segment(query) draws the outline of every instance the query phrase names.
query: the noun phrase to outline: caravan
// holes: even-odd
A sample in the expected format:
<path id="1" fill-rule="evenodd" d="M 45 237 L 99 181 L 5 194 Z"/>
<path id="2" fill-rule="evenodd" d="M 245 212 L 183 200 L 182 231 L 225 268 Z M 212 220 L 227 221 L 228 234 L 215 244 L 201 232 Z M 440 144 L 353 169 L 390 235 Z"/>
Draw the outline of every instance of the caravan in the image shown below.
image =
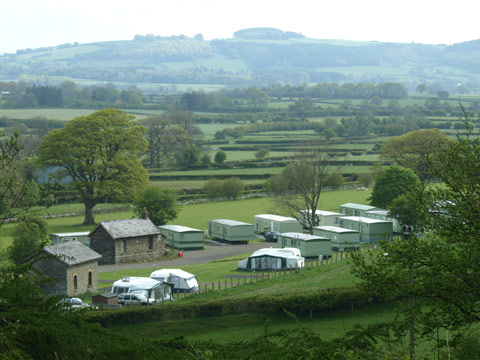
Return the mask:
<path id="1" fill-rule="evenodd" d="M 199 291 L 199 286 L 197 281 L 195 275 L 184 271 L 180 269 L 161 269 L 155 271 L 150 274 L 150 278 L 153 279 L 166 282 L 173 284 L 173 292 L 195 292 Z"/>
<path id="2" fill-rule="evenodd" d="M 141 295 L 141 297 L 146 299 L 146 304 L 152 304 L 158 302 L 169 300 L 173 300 L 173 285 L 167 282 L 158 281 L 147 277 L 132 277 L 126 276 L 119 280 L 114 282 L 111 292 L 115 294 L 134 294 Z"/>

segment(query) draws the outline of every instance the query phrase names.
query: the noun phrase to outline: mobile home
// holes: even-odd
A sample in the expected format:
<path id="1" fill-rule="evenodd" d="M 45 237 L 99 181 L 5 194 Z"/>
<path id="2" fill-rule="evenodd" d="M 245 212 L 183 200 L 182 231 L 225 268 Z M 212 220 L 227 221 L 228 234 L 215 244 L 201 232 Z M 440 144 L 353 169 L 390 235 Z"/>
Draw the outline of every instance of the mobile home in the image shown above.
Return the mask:
<path id="1" fill-rule="evenodd" d="M 195 292 L 199 291 L 199 286 L 195 275 L 187 272 L 180 269 L 162 269 L 154 271 L 150 274 L 150 278 L 156 280 L 165 282 L 173 284 L 173 292 Z"/>
<path id="2" fill-rule="evenodd" d="M 402 231 L 402 227 L 399 222 L 398 219 L 389 216 L 389 214 L 388 210 L 382 209 L 379 209 L 375 210 L 367 211 L 366 216 L 367 217 L 379 220 L 389 221 L 392 222 L 393 232 L 399 233 Z"/>
<path id="3" fill-rule="evenodd" d="M 338 218 L 345 215 L 341 213 L 334 212 L 321 210 L 316 210 L 314 219 L 315 221 L 315 226 L 335 226 L 338 222 Z M 311 210 L 301 210 L 299 216 L 304 225 L 307 225 L 307 214 L 311 214 Z"/>
<path id="4" fill-rule="evenodd" d="M 203 232 L 204 231 L 184 226 L 176 225 L 163 225 L 157 227 L 160 232 L 165 239 L 166 245 L 175 249 L 180 250 L 199 250 L 203 249 Z"/>
<path id="5" fill-rule="evenodd" d="M 332 254 L 331 244 L 331 240 L 327 238 L 309 234 L 289 232 L 280 234 L 277 243 L 279 248 L 296 248 L 300 250 L 302 256 L 306 258 L 317 258 L 321 255 L 324 257 L 330 257 Z"/>
<path id="6" fill-rule="evenodd" d="M 111 292 L 115 294 L 132 293 L 140 294 L 153 301 L 153 302 L 171 300 L 173 299 L 173 284 L 152 279 L 148 277 L 132 277 L 126 276 L 121 279 L 113 283 Z"/>
<path id="7" fill-rule="evenodd" d="M 246 223 L 233 220 L 225 219 L 218 219 L 214 220 L 208 220 L 208 232 L 209 236 L 213 239 L 222 241 L 230 243 L 246 243 L 254 238 L 254 225 Z"/>
<path id="8" fill-rule="evenodd" d="M 341 227 L 348 229 L 355 230 L 359 232 L 360 241 L 364 243 L 373 243 L 392 234 L 393 230 L 393 225 L 391 221 L 387 221 L 374 219 L 365 217 L 353 216 L 343 217 L 339 219 Z"/>
<path id="9" fill-rule="evenodd" d="M 49 234 L 51 245 L 55 245 L 67 242 L 74 241 L 78 241 L 85 245 L 89 247 L 90 245 L 90 241 L 88 237 L 89 233 L 90 232 L 72 232 L 70 233 L 55 233 Z"/>
<path id="10" fill-rule="evenodd" d="M 238 263 L 238 270 L 248 270 L 252 271 L 259 270 L 272 270 L 295 269 L 304 267 L 304 257 L 302 257 L 299 250 L 294 248 L 285 248 L 281 249 L 275 248 L 264 248 L 256 251 L 248 258 L 243 260 Z"/>
<path id="11" fill-rule="evenodd" d="M 342 215 L 340 216 L 348 216 L 367 217 L 367 212 L 370 211 L 379 209 L 380 210 L 384 210 L 373 206 L 361 204 L 351 203 L 346 203 L 339 206 L 340 212 Z"/>
<path id="12" fill-rule="evenodd" d="M 346 249 L 359 248 L 360 246 L 360 241 L 359 232 L 355 230 L 347 229 L 335 226 L 318 226 L 313 228 L 313 234 L 319 236 L 331 239 L 332 251 L 345 251 Z"/>
<path id="13" fill-rule="evenodd" d="M 262 214 L 260 215 L 255 215 L 254 218 L 255 232 L 257 233 L 264 234 L 269 231 L 276 231 L 280 233 L 285 232 L 302 232 L 302 225 L 294 218 L 270 214 Z"/>

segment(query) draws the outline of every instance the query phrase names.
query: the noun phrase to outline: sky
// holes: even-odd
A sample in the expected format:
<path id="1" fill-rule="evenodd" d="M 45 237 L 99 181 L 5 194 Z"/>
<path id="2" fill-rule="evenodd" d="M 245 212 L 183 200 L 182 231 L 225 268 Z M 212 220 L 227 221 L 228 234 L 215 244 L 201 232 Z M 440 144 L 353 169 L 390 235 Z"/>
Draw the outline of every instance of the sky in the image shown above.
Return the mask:
<path id="1" fill-rule="evenodd" d="M 477 24 L 479 6 L 475 0 L 458 0 L 454 1 L 438 0 L 289 0 L 236 0 L 83 0 L 79 1 L 57 0 L 5 0 L 0 7 L 0 53 L 13 53 L 20 49 L 44 47 L 77 42 L 81 44 L 100 41 L 131 40 L 136 35 L 151 34 L 161 36 L 180 35 L 193 36 L 200 33 L 208 40 L 216 38 L 231 38 L 236 30 L 254 27 L 271 27 L 301 33 L 309 38 L 393 42 L 435 44 L 450 44 L 480 39 L 480 28 Z"/>

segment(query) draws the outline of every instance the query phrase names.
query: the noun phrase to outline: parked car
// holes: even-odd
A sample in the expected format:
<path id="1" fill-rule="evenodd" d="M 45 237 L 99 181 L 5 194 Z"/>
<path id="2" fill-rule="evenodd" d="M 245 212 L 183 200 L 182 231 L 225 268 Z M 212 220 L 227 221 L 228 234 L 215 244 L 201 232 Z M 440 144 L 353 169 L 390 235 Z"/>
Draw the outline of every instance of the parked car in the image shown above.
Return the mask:
<path id="1" fill-rule="evenodd" d="M 68 298 L 70 297 L 67 297 L 63 298 L 56 304 L 64 306 L 69 306 L 74 307 L 83 305 L 83 301 L 79 298 L 75 297 Z"/>
<path id="2" fill-rule="evenodd" d="M 144 295 L 136 293 L 121 293 L 123 294 L 118 294 L 118 304 L 120 304 L 124 306 L 143 306 L 155 304 L 151 300 L 144 296 Z"/>

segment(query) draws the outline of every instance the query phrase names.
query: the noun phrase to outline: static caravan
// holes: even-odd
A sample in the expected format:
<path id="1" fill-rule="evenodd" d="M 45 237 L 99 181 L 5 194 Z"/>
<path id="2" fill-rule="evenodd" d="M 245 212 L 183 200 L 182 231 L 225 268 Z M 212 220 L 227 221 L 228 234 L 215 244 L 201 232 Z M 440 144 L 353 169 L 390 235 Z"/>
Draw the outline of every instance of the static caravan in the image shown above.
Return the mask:
<path id="1" fill-rule="evenodd" d="M 302 226 L 297 220 L 293 218 L 270 214 L 262 214 L 260 215 L 255 215 L 254 218 L 255 232 L 257 233 L 264 234 L 269 231 L 275 231 L 280 233 L 285 232 L 302 232 Z"/>
<path id="2" fill-rule="evenodd" d="M 243 260 L 238 263 L 238 270 L 248 270 L 252 271 L 259 270 L 272 270 L 295 269 L 304 267 L 304 259 L 300 254 L 300 250 L 293 248 L 285 248 L 281 249 L 275 248 L 264 248 L 256 251 L 248 258 Z"/>
<path id="3" fill-rule="evenodd" d="M 390 221 L 392 222 L 393 230 L 393 232 L 398 233 L 402 232 L 402 227 L 399 222 L 398 219 L 389 216 L 389 214 L 388 210 L 382 209 L 379 209 L 375 210 L 367 211 L 366 216 L 367 217 L 379 220 Z"/>
<path id="4" fill-rule="evenodd" d="M 345 251 L 346 249 L 359 248 L 360 246 L 360 241 L 359 232 L 355 230 L 347 229 L 335 226 L 318 226 L 313 228 L 313 234 L 319 236 L 331 239 L 332 251 Z"/>
<path id="5" fill-rule="evenodd" d="M 254 225 L 246 223 L 233 220 L 223 219 L 218 219 L 214 220 L 208 220 L 208 232 L 209 236 L 213 239 L 230 243 L 246 243 L 254 238 Z"/>
<path id="6" fill-rule="evenodd" d="M 316 210 L 314 219 L 315 221 L 315 226 L 335 226 L 338 222 L 338 218 L 345 215 L 340 213 L 328 211 L 320 210 Z M 307 224 L 307 214 L 311 214 L 311 210 L 301 210 L 299 216 L 299 217 L 306 226 Z"/>
<path id="7" fill-rule="evenodd" d="M 115 294 L 133 293 L 142 295 L 153 302 L 164 301 L 173 299 L 173 284 L 152 279 L 148 277 L 132 277 L 126 276 L 119 280 L 114 282 L 112 288 L 111 292 Z"/>
<path id="8" fill-rule="evenodd" d="M 73 232 L 71 233 L 55 233 L 49 234 L 51 245 L 55 245 L 76 240 L 89 247 L 90 247 L 89 232 Z"/>
<path id="9" fill-rule="evenodd" d="M 203 249 L 203 231 L 201 230 L 190 228 L 185 226 L 175 225 L 163 225 L 157 227 L 160 232 L 165 239 L 166 245 L 175 249 L 180 250 L 199 250 Z"/>
<path id="10" fill-rule="evenodd" d="M 296 248 L 300 250 L 302 256 L 306 258 L 317 258 L 321 255 L 324 257 L 330 257 L 332 254 L 331 244 L 331 240 L 327 238 L 309 234 L 289 232 L 280 234 L 277 243 L 279 248 Z"/>
<path id="11" fill-rule="evenodd" d="M 195 292 L 199 291 L 199 286 L 195 275 L 187 272 L 180 269 L 161 269 L 155 271 L 150 274 L 150 278 L 156 280 L 173 284 L 173 292 Z"/>
<path id="12" fill-rule="evenodd" d="M 379 220 L 365 217 L 351 216 L 349 217 L 342 217 L 339 219 L 341 227 L 348 229 L 355 230 L 359 232 L 360 241 L 364 243 L 372 243 L 376 242 L 380 239 L 392 234 L 393 230 L 393 223 L 389 221 Z"/>
<path id="13" fill-rule="evenodd" d="M 347 203 L 339 206 L 340 211 L 342 214 L 342 216 L 348 216 L 367 217 L 367 213 L 368 211 L 377 210 L 384 210 L 373 206 L 361 204 L 351 203 Z"/>

